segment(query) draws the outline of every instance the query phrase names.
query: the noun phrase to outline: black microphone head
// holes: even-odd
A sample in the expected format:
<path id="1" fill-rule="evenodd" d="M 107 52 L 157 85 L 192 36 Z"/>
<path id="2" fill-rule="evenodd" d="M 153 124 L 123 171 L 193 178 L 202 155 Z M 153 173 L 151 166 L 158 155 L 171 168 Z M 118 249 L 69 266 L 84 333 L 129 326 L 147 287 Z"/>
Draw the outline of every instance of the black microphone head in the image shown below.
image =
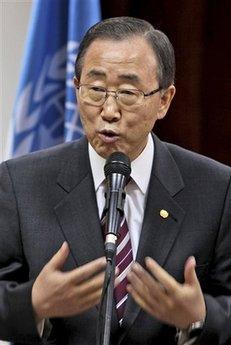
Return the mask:
<path id="1" fill-rule="evenodd" d="M 111 174 L 114 173 L 122 174 L 123 175 L 128 179 L 130 175 L 131 171 L 131 165 L 129 157 L 124 154 L 123 152 L 113 152 L 107 159 L 104 168 L 104 172 L 106 177 Z"/>

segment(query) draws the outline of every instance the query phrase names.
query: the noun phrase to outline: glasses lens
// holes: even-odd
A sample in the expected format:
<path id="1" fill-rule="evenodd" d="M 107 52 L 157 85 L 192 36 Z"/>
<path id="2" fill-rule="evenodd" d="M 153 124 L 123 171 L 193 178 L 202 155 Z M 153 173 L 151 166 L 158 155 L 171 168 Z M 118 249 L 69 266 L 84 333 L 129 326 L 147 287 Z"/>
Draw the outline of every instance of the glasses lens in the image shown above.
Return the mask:
<path id="1" fill-rule="evenodd" d="M 79 88 L 79 92 L 82 99 L 86 102 L 93 105 L 100 106 L 104 103 L 107 95 L 107 93 L 106 88 L 89 85 L 81 85 Z M 116 95 L 113 94 L 114 97 L 116 97 L 121 106 L 129 107 L 135 105 L 137 105 L 141 103 L 143 98 L 143 93 L 138 90 L 132 90 L 120 89 L 122 90 L 117 90 Z"/>
<path id="2" fill-rule="evenodd" d="M 119 102 L 123 105 L 127 106 L 131 106 L 140 103 L 142 99 L 142 95 L 139 91 L 133 90 L 118 90 L 117 94 Z"/>
<path id="3" fill-rule="evenodd" d="M 80 87 L 80 94 L 83 100 L 90 103 L 97 105 L 99 105 L 103 103 L 105 99 L 106 93 L 105 89 L 99 87 L 83 85 L 81 86 Z"/>

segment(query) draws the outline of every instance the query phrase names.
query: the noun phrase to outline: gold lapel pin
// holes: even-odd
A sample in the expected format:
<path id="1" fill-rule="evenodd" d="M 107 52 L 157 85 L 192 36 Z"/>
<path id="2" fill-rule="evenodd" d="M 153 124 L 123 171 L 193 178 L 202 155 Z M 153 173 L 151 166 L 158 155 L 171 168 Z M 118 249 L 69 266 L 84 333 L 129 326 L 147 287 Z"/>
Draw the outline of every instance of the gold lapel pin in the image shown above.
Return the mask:
<path id="1" fill-rule="evenodd" d="M 166 210 L 162 209 L 161 211 L 160 209 L 160 216 L 165 219 L 169 216 L 169 212 Z"/>

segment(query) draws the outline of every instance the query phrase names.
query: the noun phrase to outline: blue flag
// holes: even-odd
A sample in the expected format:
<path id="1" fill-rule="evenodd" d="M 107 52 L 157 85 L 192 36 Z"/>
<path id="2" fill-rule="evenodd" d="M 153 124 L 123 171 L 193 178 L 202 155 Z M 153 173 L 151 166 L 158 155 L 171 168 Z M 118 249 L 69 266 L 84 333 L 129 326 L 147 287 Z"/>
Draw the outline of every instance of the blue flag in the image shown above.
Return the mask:
<path id="1" fill-rule="evenodd" d="M 31 21 L 29 27 L 29 35 L 27 39 L 25 56 L 23 61 L 22 72 L 13 113 L 11 129 L 11 156 L 16 156 L 58 144 L 65 141 L 69 141 L 81 137 L 83 131 L 77 110 L 75 93 L 73 85 L 74 63 L 80 41 L 88 28 L 100 20 L 100 0 L 35 0 L 32 8 Z"/>

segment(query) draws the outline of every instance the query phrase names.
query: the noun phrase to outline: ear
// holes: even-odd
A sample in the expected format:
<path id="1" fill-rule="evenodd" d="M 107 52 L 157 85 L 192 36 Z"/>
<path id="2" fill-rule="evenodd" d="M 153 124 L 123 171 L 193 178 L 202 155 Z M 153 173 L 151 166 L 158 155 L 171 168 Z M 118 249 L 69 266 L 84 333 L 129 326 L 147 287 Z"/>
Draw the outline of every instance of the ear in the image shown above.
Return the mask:
<path id="1" fill-rule="evenodd" d="M 73 79 L 73 81 L 75 89 L 75 93 L 77 101 L 78 102 L 79 101 L 78 98 L 78 91 L 77 87 L 79 86 L 79 81 L 77 77 L 75 76 Z"/>
<path id="2" fill-rule="evenodd" d="M 76 76 L 73 78 L 73 82 L 76 89 L 77 88 L 79 84 L 79 81 Z"/>
<path id="3" fill-rule="evenodd" d="M 161 92 L 159 109 L 157 114 L 157 118 L 159 119 L 163 119 L 165 116 L 168 110 L 172 100 L 176 92 L 176 89 L 174 85 L 170 85 L 169 87 Z"/>

